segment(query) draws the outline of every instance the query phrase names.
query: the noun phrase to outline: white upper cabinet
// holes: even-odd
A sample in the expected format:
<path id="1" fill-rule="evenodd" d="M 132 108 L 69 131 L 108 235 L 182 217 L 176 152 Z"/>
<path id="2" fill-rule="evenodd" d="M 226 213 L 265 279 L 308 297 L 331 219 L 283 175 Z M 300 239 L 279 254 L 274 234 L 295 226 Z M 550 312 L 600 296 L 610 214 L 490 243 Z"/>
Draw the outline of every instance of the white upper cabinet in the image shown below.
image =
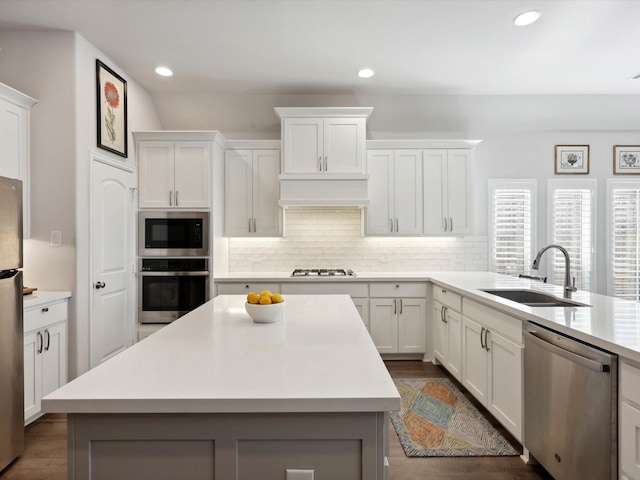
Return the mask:
<path id="1" fill-rule="evenodd" d="M 366 119 L 371 112 L 372 108 L 275 108 L 282 121 L 283 174 L 364 174 L 364 163 L 366 148 Z"/>
<path id="2" fill-rule="evenodd" d="M 369 205 L 367 209 L 367 221 L 366 234 L 371 235 L 422 235 L 423 212 L 422 167 L 422 149 L 401 149 L 399 150 L 369 150 L 367 154 L 367 171 L 369 175 Z"/>
<path id="3" fill-rule="evenodd" d="M 428 235 L 455 235 L 472 233 L 472 190 L 471 165 L 472 149 L 429 149 L 424 151 L 424 188 L 425 194 L 424 217 L 424 233 Z"/>
<path id="4" fill-rule="evenodd" d="M 172 132 L 135 132 L 139 180 L 139 208 L 178 208 L 182 209 L 209 208 L 211 203 L 211 179 L 212 143 L 216 132 Z"/>
<path id="5" fill-rule="evenodd" d="M 30 238 L 30 109 L 37 101 L 0 82 L 0 176 L 18 179 L 23 182 L 23 238 Z"/>
<path id="6" fill-rule="evenodd" d="M 282 209 L 278 206 L 279 190 L 278 176 L 280 172 L 280 151 L 273 149 L 233 149 L 225 150 L 225 236 L 282 236 Z"/>

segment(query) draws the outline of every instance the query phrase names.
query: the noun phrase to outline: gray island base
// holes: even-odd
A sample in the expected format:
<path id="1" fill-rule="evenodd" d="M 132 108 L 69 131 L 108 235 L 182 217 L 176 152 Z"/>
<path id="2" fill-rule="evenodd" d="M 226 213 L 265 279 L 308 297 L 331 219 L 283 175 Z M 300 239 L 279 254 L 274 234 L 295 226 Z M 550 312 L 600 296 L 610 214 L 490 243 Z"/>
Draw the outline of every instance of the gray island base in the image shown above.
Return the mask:
<path id="1" fill-rule="evenodd" d="M 305 296 L 286 295 L 286 312 L 277 323 L 256 325 L 244 311 L 244 296 L 220 296 L 47 396 L 42 402 L 47 412 L 64 412 L 68 414 L 69 480 L 207 479 L 286 480 L 288 470 L 313 471 L 314 479 L 381 480 L 388 478 L 388 411 L 400 409 L 400 396 L 348 295 Z"/>

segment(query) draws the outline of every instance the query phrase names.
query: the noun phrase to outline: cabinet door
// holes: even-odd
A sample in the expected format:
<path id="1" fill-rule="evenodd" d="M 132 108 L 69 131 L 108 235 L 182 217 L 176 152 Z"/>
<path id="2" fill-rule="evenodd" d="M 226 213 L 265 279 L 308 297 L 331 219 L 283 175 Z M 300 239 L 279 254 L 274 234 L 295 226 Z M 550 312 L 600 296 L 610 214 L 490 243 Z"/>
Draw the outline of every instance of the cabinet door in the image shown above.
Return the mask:
<path id="1" fill-rule="evenodd" d="M 323 120 L 316 118 L 287 118 L 283 120 L 284 156 L 284 173 L 321 173 L 323 168 Z"/>
<path id="2" fill-rule="evenodd" d="M 447 233 L 456 234 L 470 233 L 472 229 L 472 207 L 471 203 L 472 197 L 472 183 L 470 180 L 470 158 L 471 152 L 468 150 L 448 150 L 446 187 L 448 206 L 448 213 L 450 229 Z"/>
<path id="3" fill-rule="evenodd" d="M 367 208 L 367 224 L 366 226 L 367 234 L 374 235 L 388 235 L 392 233 L 394 228 L 393 195 L 393 162 L 394 150 L 370 150 L 367 154 L 367 170 L 369 174 L 368 189 L 370 202 Z"/>
<path id="4" fill-rule="evenodd" d="M 487 406 L 490 412 L 515 436 L 517 440 L 522 441 L 523 410 L 522 412 L 523 399 L 522 354 L 524 348 L 490 330 L 487 335 L 488 359 L 488 402 Z"/>
<path id="5" fill-rule="evenodd" d="M 457 380 L 462 381 L 462 319 L 461 314 L 448 308 L 445 313 L 447 322 L 447 333 L 448 355 L 444 364 L 447 369 Z"/>
<path id="6" fill-rule="evenodd" d="M 279 194 L 280 152 L 277 150 L 255 150 L 253 153 L 253 166 L 252 179 L 253 189 L 252 202 L 253 218 L 255 221 L 255 229 L 254 234 L 263 235 L 282 235 L 282 209 L 278 206 Z"/>
<path id="7" fill-rule="evenodd" d="M 167 208 L 173 206 L 174 174 L 175 154 L 173 141 L 142 141 L 137 143 L 138 153 L 139 199 L 139 207 L 144 208 Z"/>
<path id="8" fill-rule="evenodd" d="M 43 340 L 40 332 L 33 331 L 24 335 L 24 393 L 25 425 L 34 419 L 40 412 L 42 393 L 42 365 L 40 350 Z"/>
<path id="9" fill-rule="evenodd" d="M 361 118 L 328 118 L 324 120 L 324 137 L 323 150 L 325 166 L 324 172 L 335 173 L 364 173 L 365 135 L 365 119 Z"/>
<path id="10" fill-rule="evenodd" d="M 175 143 L 174 200 L 174 206 L 181 208 L 210 208 L 210 180 L 211 158 L 211 143 L 206 141 L 184 141 Z"/>
<path id="11" fill-rule="evenodd" d="M 479 324 L 463 316 L 462 323 L 463 348 L 462 357 L 463 370 L 462 383 L 483 405 L 487 404 L 487 381 L 488 372 L 486 351 L 482 347 L 481 342 L 481 338 L 483 331 L 483 327 Z"/>
<path id="12" fill-rule="evenodd" d="M 635 405 L 623 400 L 620 404 L 620 419 L 619 423 L 620 427 L 619 433 L 620 443 L 620 455 L 619 464 L 621 472 L 621 478 L 632 480 L 640 480 L 640 439 L 638 433 L 640 430 L 640 411 Z"/>
<path id="13" fill-rule="evenodd" d="M 47 327 L 43 332 L 43 337 L 44 345 L 42 355 L 42 396 L 45 396 L 64 385 L 67 380 L 67 346 L 66 323 L 61 323 Z"/>
<path id="14" fill-rule="evenodd" d="M 380 353 L 397 353 L 398 349 L 397 299 L 389 298 L 377 298 L 369 300 L 369 332 L 377 348 Z"/>
<path id="15" fill-rule="evenodd" d="M 426 352 L 426 303 L 425 299 L 405 298 L 397 299 L 398 304 L 398 353 L 422 353 Z"/>
<path id="16" fill-rule="evenodd" d="M 448 350 L 449 346 L 448 339 L 448 324 L 443 320 L 444 314 L 444 306 L 438 302 L 434 302 L 433 315 L 432 319 L 433 323 L 433 342 L 434 354 L 437 360 L 439 360 L 446 367 L 449 353 Z"/>
<path id="17" fill-rule="evenodd" d="M 225 155 L 225 235 L 230 236 L 247 236 L 252 232 L 253 226 L 252 221 L 253 217 L 252 208 L 252 172 L 253 159 L 251 150 L 226 150 Z"/>
<path id="18" fill-rule="evenodd" d="M 446 195 L 444 186 L 445 176 L 445 170 L 447 155 L 447 150 L 424 150 L 423 155 L 424 164 L 423 167 L 423 186 L 425 194 L 424 199 L 424 234 L 445 234 L 445 217 L 447 216 L 445 199 Z"/>
<path id="19" fill-rule="evenodd" d="M 367 329 L 369 329 L 369 303 L 368 299 L 364 298 L 351 298 L 358 311 L 363 322 Z"/>
<path id="20" fill-rule="evenodd" d="M 393 177 L 394 203 L 394 210 L 396 233 L 417 235 L 423 233 L 423 219 L 422 160 L 422 150 L 396 150 L 394 157 L 394 173 Z"/>

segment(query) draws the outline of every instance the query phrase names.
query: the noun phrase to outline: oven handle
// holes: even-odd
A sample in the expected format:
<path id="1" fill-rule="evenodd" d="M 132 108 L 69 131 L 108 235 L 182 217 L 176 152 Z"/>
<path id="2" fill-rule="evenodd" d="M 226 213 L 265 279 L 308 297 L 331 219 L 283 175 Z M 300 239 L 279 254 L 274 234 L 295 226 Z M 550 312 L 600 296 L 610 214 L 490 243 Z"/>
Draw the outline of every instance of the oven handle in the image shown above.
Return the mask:
<path id="1" fill-rule="evenodd" d="M 208 271 L 190 271 L 186 272 L 182 271 L 168 272 L 144 271 L 138 273 L 142 276 L 157 276 L 161 277 L 170 276 L 208 276 L 210 275 Z"/>

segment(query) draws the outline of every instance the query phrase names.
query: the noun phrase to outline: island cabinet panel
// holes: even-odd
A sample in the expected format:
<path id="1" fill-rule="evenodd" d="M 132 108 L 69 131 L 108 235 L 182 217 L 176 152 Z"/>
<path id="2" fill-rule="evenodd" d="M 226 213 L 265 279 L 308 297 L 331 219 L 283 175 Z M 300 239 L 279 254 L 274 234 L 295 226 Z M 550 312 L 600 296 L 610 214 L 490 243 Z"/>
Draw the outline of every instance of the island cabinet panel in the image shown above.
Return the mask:
<path id="1" fill-rule="evenodd" d="M 640 365 L 631 362 L 623 359 L 620 363 L 620 372 L 619 431 L 619 458 L 620 480 L 640 480 Z"/>
<path id="2" fill-rule="evenodd" d="M 102 479 L 135 480 L 143 478 L 200 480 L 223 479 L 256 480 L 285 478 L 286 469 L 305 469 L 314 471 L 315 478 L 328 478 L 346 480 L 382 480 L 386 478 L 385 459 L 388 416 L 382 412 L 326 413 L 307 413 L 175 414 L 69 414 L 68 419 L 69 451 L 76 453 L 69 455 L 69 480 L 98 480 Z"/>

